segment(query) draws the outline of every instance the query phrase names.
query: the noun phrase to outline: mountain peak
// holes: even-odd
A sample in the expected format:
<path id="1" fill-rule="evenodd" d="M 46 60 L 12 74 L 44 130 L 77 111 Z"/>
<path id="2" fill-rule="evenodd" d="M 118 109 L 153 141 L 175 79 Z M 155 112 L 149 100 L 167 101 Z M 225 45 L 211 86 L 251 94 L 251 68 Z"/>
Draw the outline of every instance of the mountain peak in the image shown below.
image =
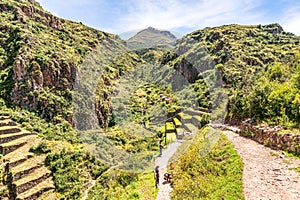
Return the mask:
<path id="1" fill-rule="evenodd" d="M 159 30 L 154 28 L 154 27 L 149 26 L 147 29 L 144 30 L 155 31 L 155 30 L 159 31 Z"/>
<path id="2" fill-rule="evenodd" d="M 129 39 L 127 41 L 128 47 L 133 50 L 142 49 L 154 47 L 164 47 L 172 46 L 174 45 L 177 38 L 170 31 L 157 29 L 150 26 L 150 27 L 147 28 L 140 31 L 135 35 Z"/>

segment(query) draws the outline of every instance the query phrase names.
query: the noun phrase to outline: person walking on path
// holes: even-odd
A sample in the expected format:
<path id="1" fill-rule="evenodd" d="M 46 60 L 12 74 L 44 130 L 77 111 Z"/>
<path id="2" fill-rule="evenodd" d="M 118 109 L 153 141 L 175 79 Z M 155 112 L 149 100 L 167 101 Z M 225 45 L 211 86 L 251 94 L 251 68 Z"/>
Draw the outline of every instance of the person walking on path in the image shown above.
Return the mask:
<path id="1" fill-rule="evenodd" d="M 156 166 L 154 171 L 154 175 L 156 187 L 157 189 L 159 185 L 159 166 Z"/>
<path id="2" fill-rule="evenodd" d="M 159 156 L 162 156 L 162 151 L 164 146 L 163 146 L 161 142 L 159 144 Z"/>

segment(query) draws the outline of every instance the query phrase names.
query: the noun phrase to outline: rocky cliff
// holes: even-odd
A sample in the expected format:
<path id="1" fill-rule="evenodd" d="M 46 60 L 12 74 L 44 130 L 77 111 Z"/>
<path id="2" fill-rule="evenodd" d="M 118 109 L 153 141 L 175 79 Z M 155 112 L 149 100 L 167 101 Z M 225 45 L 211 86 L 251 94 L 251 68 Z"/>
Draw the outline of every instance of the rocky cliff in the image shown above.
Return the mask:
<path id="1" fill-rule="evenodd" d="M 118 38 L 117 36 L 90 28 L 79 23 L 59 18 L 44 10 L 38 3 L 33 0 L 5 0 L 0 3 L 1 17 L 0 30 L 1 28 L 0 43 L 0 82 L 1 96 L 13 106 L 18 106 L 22 108 L 37 112 L 47 119 L 52 119 L 57 116 L 61 116 L 71 122 L 72 114 L 70 107 L 72 100 L 72 92 L 75 80 L 82 63 L 86 60 L 90 53 L 97 50 L 99 52 L 98 56 L 102 58 L 101 63 L 93 67 L 102 69 L 111 62 L 104 57 L 117 51 L 127 51 L 123 41 Z"/>

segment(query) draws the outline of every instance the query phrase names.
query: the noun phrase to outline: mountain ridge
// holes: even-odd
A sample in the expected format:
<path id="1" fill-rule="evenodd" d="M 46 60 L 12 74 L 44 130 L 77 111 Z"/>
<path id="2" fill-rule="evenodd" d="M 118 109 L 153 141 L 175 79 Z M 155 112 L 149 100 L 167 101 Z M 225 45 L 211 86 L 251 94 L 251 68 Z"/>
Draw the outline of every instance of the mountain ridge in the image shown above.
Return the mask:
<path id="1" fill-rule="evenodd" d="M 187 131 L 207 124 L 212 110 L 217 110 L 211 101 L 221 99 L 225 96 L 213 96 L 213 92 L 207 87 L 211 81 L 218 86 L 224 87 L 229 103 L 225 112 L 215 113 L 221 116 L 226 114 L 228 122 L 240 121 L 249 118 L 254 121 L 265 122 L 290 128 L 299 128 L 300 101 L 299 90 L 300 74 L 299 37 L 284 31 L 279 24 L 245 26 L 241 25 L 227 25 L 197 30 L 177 40 L 169 31 L 161 31 L 151 27 L 139 32 L 139 36 L 146 32 L 145 36 L 137 39 L 134 51 L 127 48 L 125 42 L 115 35 L 91 28 L 76 22 L 59 18 L 44 10 L 33 0 L 5 0 L 0 6 L 1 13 L 0 58 L 0 125 L 6 128 L 2 133 L 6 133 L 9 126 L 16 125 L 30 133 L 15 132 L 17 127 L 9 128 L 11 135 L 1 135 L 3 142 L 17 139 L 18 143 L 3 144 L 5 149 L 14 150 L 25 144 L 24 138 L 18 141 L 19 138 L 34 134 L 43 140 L 31 146 L 30 139 L 25 147 L 31 150 L 22 156 L 8 155 L 19 159 L 16 163 L 12 160 L 1 159 L 0 179 L 4 180 L 11 172 L 4 171 L 6 166 L 19 164 L 34 154 L 42 154 L 46 165 L 51 171 L 55 187 L 55 195 L 62 199 L 79 199 L 86 189 L 90 190 L 88 198 L 101 199 L 110 198 L 117 193 L 122 198 L 144 197 L 146 189 L 154 197 L 156 193 L 152 170 L 145 175 L 116 169 L 108 161 L 118 162 L 119 157 L 126 155 L 133 156 L 134 161 L 139 156 L 152 159 L 159 150 L 157 141 L 167 140 L 169 130 L 176 140 L 178 134 L 177 129 L 185 119 Z M 162 80 L 171 83 L 168 87 L 158 87 L 154 84 L 141 87 L 132 94 L 125 93 L 125 104 L 130 108 L 129 116 L 135 116 L 136 123 L 123 130 L 117 126 L 112 110 L 112 100 L 118 81 L 130 70 L 135 78 L 160 75 Z M 174 72 L 185 78 L 193 89 L 190 95 L 198 101 L 196 110 L 177 113 L 181 105 L 177 105 L 176 95 L 172 94 L 172 82 L 180 86 L 182 82 L 175 80 Z M 146 127 L 153 117 L 146 118 L 148 109 L 157 105 L 169 107 L 172 112 L 166 114 L 176 114 L 176 119 L 164 124 L 164 116 L 158 119 L 165 126 L 152 132 L 148 131 L 146 137 L 143 127 L 139 123 L 142 119 Z M 8 191 L 13 191 L 9 184 L 1 181 L 0 186 L 0 198 L 9 197 Z M 133 160 L 129 167 L 150 166 L 151 160 L 135 164 Z M 149 73 L 150 64 L 165 73 Z M 28 165 L 23 171 L 34 170 L 35 165 Z M 191 115 L 191 113 L 205 113 L 204 116 Z M 140 72 L 135 71 L 136 67 L 143 67 Z M 129 75 L 128 85 L 133 82 Z M 91 183 L 96 185 L 92 188 L 88 188 Z M 182 130 L 181 140 L 186 132 Z M 217 154 L 224 157 L 223 151 Z M 193 157 L 182 157 L 189 160 Z M 136 185 L 143 188 L 136 189 Z M 119 108 L 123 110 L 122 103 Z"/>
<path id="2" fill-rule="evenodd" d="M 142 30 L 138 32 L 133 36 L 127 40 L 127 44 L 130 49 L 135 50 L 144 49 L 154 47 L 152 48 L 159 47 L 170 47 L 174 45 L 177 39 L 175 35 L 174 35 L 169 31 L 163 30 L 159 30 L 152 27 L 148 27 L 148 28 Z"/>

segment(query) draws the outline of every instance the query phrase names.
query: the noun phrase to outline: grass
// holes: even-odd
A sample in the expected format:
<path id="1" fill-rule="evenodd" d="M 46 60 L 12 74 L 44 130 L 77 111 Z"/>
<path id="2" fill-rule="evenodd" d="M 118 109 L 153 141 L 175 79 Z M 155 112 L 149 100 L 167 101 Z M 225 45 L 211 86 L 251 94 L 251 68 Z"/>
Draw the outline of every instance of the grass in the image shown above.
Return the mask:
<path id="1" fill-rule="evenodd" d="M 0 115 L 7 117 L 23 126 L 21 127 L 31 132 L 37 132 L 41 137 L 46 139 L 49 140 L 56 140 L 67 141 L 73 143 L 79 143 L 79 139 L 76 133 L 72 128 L 70 124 L 64 121 L 61 121 L 56 123 L 52 122 L 48 122 L 45 120 L 37 116 L 35 113 L 24 110 L 17 108 L 14 109 L 8 108 L 5 105 L 0 107 Z M 1 99 L 0 97 L 0 101 L 1 103 Z"/>
<path id="2" fill-rule="evenodd" d="M 197 120 L 199 123 L 199 125 L 202 119 L 202 117 L 197 115 L 194 115 L 193 118 Z"/>
<path id="3" fill-rule="evenodd" d="M 176 127 L 180 127 L 182 124 L 178 118 L 174 118 L 174 120 L 173 120 Z"/>
<path id="4" fill-rule="evenodd" d="M 124 195 L 122 195 L 120 199 L 136 199 L 151 200 L 155 200 L 158 191 L 155 187 L 155 181 L 153 177 L 153 172 L 147 172 L 149 173 L 144 173 L 139 175 L 139 177 L 138 181 L 131 184 L 125 188 L 126 192 Z"/>
<path id="5" fill-rule="evenodd" d="M 279 156 L 278 152 L 270 152 L 271 157 L 272 156 L 277 156 L 275 157 Z"/>
<path id="6" fill-rule="evenodd" d="M 176 140 L 177 136 L 176 138 L 176 133 L 175 132 L 173 133 L 167 133 L 167 144 L 171 143 Z"/>
<path id="7" fill-rule="evenodd" d="M 181 119 L 185 120 L 192 119 L 192 116 L 187 114 L 185 114 L 181 112 L 182 113 L 177 114 L 181 117 Z"/>
<path id="8" fill-rule="evenodd" d="M 90 153 L 83 150 L 65 150 L 60 151 L 51 153 L 47 155 L 45 162 L 52 172 L 53 178 L 55 185 L 55 191 L 60 194 L 60 199 L 78 199 L 86 188 L 87 184 L 91 178 L 96 179 L 106 170 L 106 166 L 105 166 L 93 156 Z"/>
<path id="9" fill-rule="evenodd" d="M 21 132 L 6 134 L 0 135 L 0 139 L 8 138 L 9 137 L 23 135 L 31 133 L 30 132 L 23 130 L 19 131 Z"/>
<path id="10" fill-rule="evenodd" d="M 13 162 L 18 161 L 22 159 L 27 159 L 29 157 L 33 156 L 34 154 L 30 152 L 29 153 L 30 146 L 26 145 L 23 146 L 18 149 L 18 154 L 12 153 L 8 153 L 10 154 L 5 155 L 5 159 L 12 163 Z"/>
<path id="11" fill-rule="evenodd" d="M 300 155 L 295 153 L 288 152 L 287 150 L 283 150 L 285 151 L 271 152 L 270 151 L 270 155 L 273 156 L 279 156 L 279 154 L 284 154 L 285 156 L 293 158 L 299 160 L 300 159 Z"/>
<path id="12" fill-rule="evenodd" d="M 171 122 L 166 122 L 165 127 L 166 125 L 166 131 L 175 131 L 175 127 L 173 123 Z"/>
<path id="13" fill-rule="evenodd" d="M 205 153 L 209 144 L 205 136 L 208 132 L 210 128 L 205 128 L 196 137 L 192 144 L 186 152 L 185 154 L 171 164 L 170 170 L 174 177 L 173 182 L 173 192 L 171 193 L 172 199 L 201 199 L 205 200 L 214 199 L 244 199 L 243 193 L 242 177 L 243 165 L 242 160 L 234 148 L 233 144 L 227 139 L 225 135 L 221 134 L 219 139 L 215 145 L 208 154 Z"/>
<path id="14" fill-rule="evenodd" d="M 31 140 L 36 138 L 36 136 L 32 135 L 28 135 L 30 136 L 25 136 L 27 137 L 20 138 L 16 140 L 11 141 L 7 143 L 1 144 L 2 147 L 8 147 L 20 144 Z"/>
<path id="15" fill-rule="evenodd" d="M 17 126 L 2 126 L 1 128 L 0 126 L 0 130 L 6 130 L 14 128 L 20 128 Z"/>
<path id="16" fill-rule="evenodd" d="M 105 199 L 115 200 L 132 199 L 155 200 L 158 191 L 155 186 L 155 182 L 153 172 L 148 172 L 137 174 L 119 171 L 111 170 L 101 176 L 94 187 L 92 189 L 89 194 L 88 199 L 92 200 Z"/>
<path id="17" fill-rule="evenodd" d="M 287 152 L 289 151 L 284 151 L 288 157 L 291 157 L 295 159 L 300 160 L 300 154 L 293 153 Z"/>
<path id="18" fill-rule="evenodd" d="M 188 123 L 183 126 L 187 126 L 185 127 L 189 130 L 187 131 L 193 132 L 198 130 L 198 128 L 194 125 L 190 123 Z"/>

